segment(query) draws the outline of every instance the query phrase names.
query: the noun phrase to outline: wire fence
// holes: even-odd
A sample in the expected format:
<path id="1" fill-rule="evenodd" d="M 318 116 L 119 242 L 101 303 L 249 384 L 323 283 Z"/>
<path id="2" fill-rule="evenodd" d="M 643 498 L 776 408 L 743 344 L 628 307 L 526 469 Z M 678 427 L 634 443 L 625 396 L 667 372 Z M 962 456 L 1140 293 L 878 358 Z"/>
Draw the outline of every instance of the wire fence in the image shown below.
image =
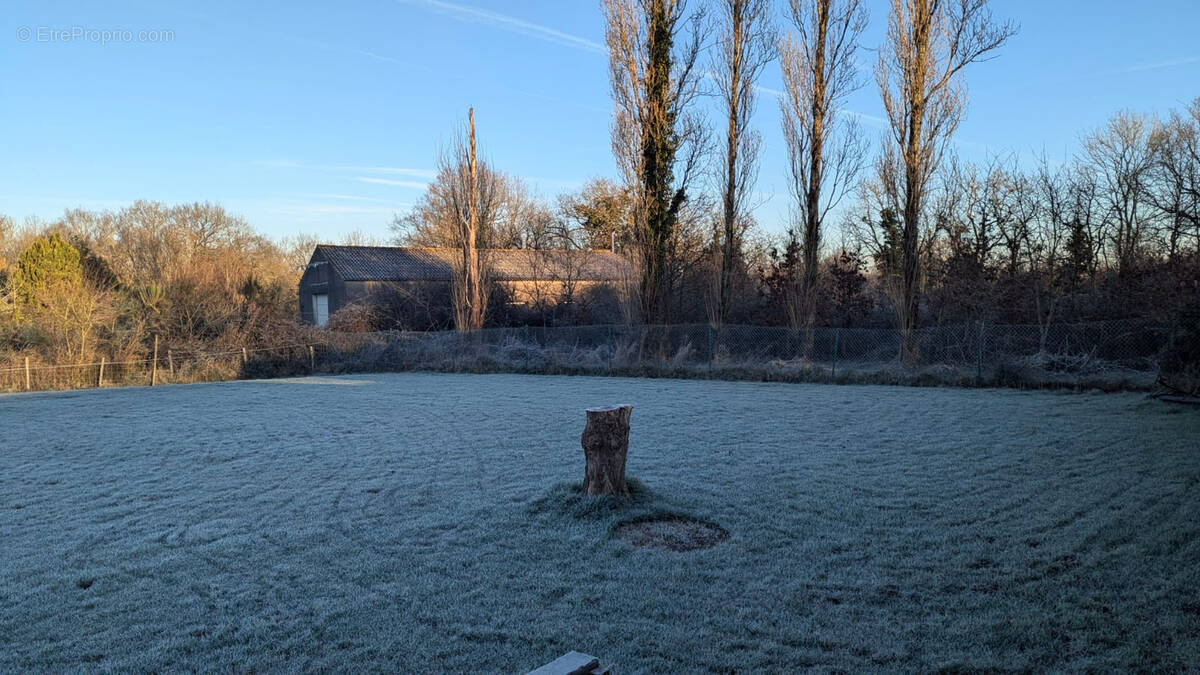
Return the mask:
<path id="1" fill-rule="evenodd" d="M 511 371 L 693 376 L 750 379 L 865 381 L 896 383 L 996 384 L 1015 386 L 1093 386 L 1145 388 L 1153 385 L 1168 331 L 1164 325 L 1148 321 L 1114 321 L 1077 324 L 1018 325 L 963 324 L 914 330 L 907 338 L 911 348 L 902 359 L 906 336 L 896 329 L 822 328 L 799 330 L 783 327 L 732 325 L 715 328 L 706 324 L 658 326 L 614 325 L 552 328 L 530 327 L 488 329 L 474 333 L 403 333 L 382 335 L 361 345 L 348 356 L 348 367 L 357 362 L 383 365 L 387 369 L 431 368 L 440 370 Z"/>
<path id="2" fill-rule="evenodd" d="M 799 330 L 783 327 L 696 324 L 657 326 L 619 325 L 496 328 L 467 333 L 450 332 L 326 333 L 320 342 L 203 352 L 167 348 L 141 359 L 122 359 L 80 364 L 45 364 L 19 356 L 0 361 L 0 389 L 11 391 L 160 384 L 330 373 L 420 370 L 628 375 L 743 379 L 1044 387 L 1051 386 L 1147 389 L 1154 385 L 1170 327 L 1151 321 L 1129 320 L 1070 324 L 1024 325 L 962 324 L 925 328 L 906 335 L 896 329 L 822 328 Z"/>
<path id="3" fill-rule="evenodd" d="M 328 354 L 328 343 L 245 347 L 207 351 L 184 348 L 152 349 L 142 358 L 126 356 L 101 357 L 99 361 L 68 363 L 49 363 L 34 355 L 13 355 L 0 359 L 0 391 L 38 391 L 127 386 L 148 386 L 229 380 L 316 372 L 315 353 L 319 345 Z M 275 370 L 264 369 L 264 363 L 273 363 Z M 277 365 L 290 364 L 286 371 Z"/>

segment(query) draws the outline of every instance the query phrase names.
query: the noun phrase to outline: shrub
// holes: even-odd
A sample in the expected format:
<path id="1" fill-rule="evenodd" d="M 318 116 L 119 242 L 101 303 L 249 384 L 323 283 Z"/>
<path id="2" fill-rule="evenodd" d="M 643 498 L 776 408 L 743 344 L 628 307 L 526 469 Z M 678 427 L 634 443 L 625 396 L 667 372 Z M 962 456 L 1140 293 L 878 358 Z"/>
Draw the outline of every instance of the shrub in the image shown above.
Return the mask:
<path id="1" fill-rule="evenodd" d="M 36 238 L 32 244 L 19 255 L 16 268 L 10 278 L 13 292 L 19 309 L 40 302 L 51 301 L 50 296 L 60 287 L 72 287 L 80 285 L 83 279 L 83 269 L 79 251 L 56 232 Z"/>
<path id="2" fill-rule="evenodd" d="M 1180 312 L 1168 340 L 1164 355 L 1160 362 L 1160 372 L 1159 381 L 1169 388 L 1187 395 L 1200 395 L 1200 306 L 1194 306 L 1186 310 Z"/>

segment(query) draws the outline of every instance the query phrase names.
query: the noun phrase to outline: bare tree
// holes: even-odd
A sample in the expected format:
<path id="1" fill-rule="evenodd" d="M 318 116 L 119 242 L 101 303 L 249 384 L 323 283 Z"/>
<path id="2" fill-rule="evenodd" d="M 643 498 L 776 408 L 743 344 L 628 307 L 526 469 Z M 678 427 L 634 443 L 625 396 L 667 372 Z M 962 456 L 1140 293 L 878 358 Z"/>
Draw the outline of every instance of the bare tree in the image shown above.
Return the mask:
<path id="1" fill-rule="evenodd" d="M 789 0 L 790 21 L 795 30 L 782 40 L 780 50 L 785 93 L 781 101 L 783 129 L 789 157 L 790 188 L 796 203 L 797 216 L 802 223 L 802 254 L 801 277 L 791 304 L 797 305 L 789 313 L 804 327 L 811 328 L 815 320 L 818 265 L 823 223 L 826 216 L 840 201 L 861 169 L 866 155 L 866 146 L 854 120 L 839 114 L 847 96 L 861 86 L 855 62 L 859 39 L 867 24 L 867 14 L 860 0 Z"/>
<path id="2" fill-rule="evenodd" d="M 555 321 L 564 318 L 570 320 L 576 312 L 581 280 L 595 255 L 588 245 L 589 235 L 584 226 L 572 217 L 569 209 L 560 212 L 559 217 L 547 212 L 544 222 L 529 231 L 534 235 L 529 241 L 527 259 L 533 279 L 528 284 L 526 294 L 531 305 L 542 313 L 543 320 L 547 318 L 546 311 L 553 311 Z M 560 198 L 560 203 L 570 203 L 572 197 L 565 195 Z M 565 311 L 568 315 L 563 318 L 559 311 Z"/>
<path id="3" fill-rule="evenodd" d="M 479 227 L 476 237 L 479 249 L 531 247 L 530 241 L 537 238 L 536 225 L 540 223 L 540 213 L 548 209 L 531 195 L 522 180 L 493 168 L 487 161 L 478 160 L 476 172 L 479 198 L 477 211 Z M 420 201 L 408 212 L 397 216 L 391 224 L 394 240 L 400 245 L 455 248 L 460 240 L 460 215 L 457 197 L 465 188 L 460 182 L 469 175 L 460 171 L 457 159 L 442 166 Z"/>
<path id="4" fill-rule="evenodd" d="M 439 170 L 453 172 L 457 179 L 449 182 L 447 198 L 457 217 L 457 247 L 461 253 L 455 265 L 452 293 L 456 328 L 460 331 L 473 331 L 482 328 L 487 308 L 488 295 L 486 275 L 486 259 L 479 246 L 481 195 L 478 165 L 474 110 L 470 108 L 466 133 L 456 139 L 451 150 L 441 158 Z"/>
<path id="5" fill-rule="evenodd" d="M 897 155 L 886 147 L 876 161 L 876 176 L 859 182 L 854 206 L 843 222 L 843 229 L 854 248 L 865 252 L 872 262 L 877 278 L 879 290 L 894 308 L 902 306 L 904 293 L 903 282 L 903 223 L 896 207 L 896 196 L 892 189 L 897 184 L 893 177 L 899 172 Z M 918 255 L 923 260 L 932 258 L 939 238 L 936 225 L 924 221 L 918 233 Z"/>
<path id="6" fill-rule="evenodd" d="M 1043 156 L 1027 187 L 1035 211 L 1028 233 L 1027 255 L 1029 260 L 1035 317 L 1040 327 L 1039 351 L 1044 353 L 1050 325 L 1056 320 L 1061 301 L 1061 270 L 1068 234 L 1071 226 L 1066 181 L 1063 175 L 1052 170 Z"/>
<path id="7" fill-rule="evenodd" d="M 887 39 L 880 51 L 875 77 L 883 100 L 900 169 L 887 177 L 903 224 L 902 241 L 902 298 L 897 310 L 898 326 L 902 332 L 902 358 L 911 363 L 918 357 L 913 332 L 918 322 L 920 270 L 919 240 L 924 197 L 947 144 L 965 114 L 967 98 L 961 71 L 969 64 L 986 59 L 1017 31 L 1013 23 L 996 24 L 992 19 L 987 0 L 892 0 Z"/>
<path id="8" fill-rule="evenodd" d="M 1107 225 L 1101 206 L 1102 199 L 1100 186 L 1095 172 L 1089 167 L 1076 163 L 1067 170 L 1065 179 L 1066 205 L 1069 220 L 1067 248 L 1066 273 L 1076 282 L 1085 277 L 1093 286 L 1099 273 L 1107 236 Z"/>
<path id="9" fill-rule="evenodd" d="M 0 215 L 0 289 L 4 288 L 7 278 L 8 267 L 16 259 L 15 244 L 16 225 L 9 216 L 4 215 Z"/>
<path id="10" fill-rule="evenodd" d="M 1122 112 L 1112 117 L 1104 128 L 1085 137 L 1084 142 L 1084 153 L 1101 184 L 1108 219 L 1112 226 L 1108 228 L 1115 258 L 1118 276 L 1126 276 L 1137 263 L 1138 254 L 1143 242 L 1148 216 L 1150 175 L 1156 163 L 1150 140 L 1154 125 L 1151 119 L 1129 112 Z"/>
<path id="11" fill-rule="evenodd" d="M 952 156 L 947 164 L 941 184 L 944 188 L 937 212 L 938 228 L 945 232 L 950 252 L 958 257 L 969 258 L 980 270 L 996 268 L 1013 277 L 1020 268 L 1028 239 L 1028 228 L 1033 216 L 1032 189 L 1017 169 L 1014 158 L 993 157 L 981 167 Z"/>
<path id="12" fill-rule="evenodd" d="M 1188 238 L 1192 240 L 1196 262 L 1200 264 L 1200 99 L 1195 99 L 1183 115 L 1174 110 L 1167 122 L 1153 134 L 1151 141 L 1155 155 L 1152 187 L 1149 196 L 1166 221 L 1164 231 L 1168 259 L 1175 262 L 1183 259 Z"/>
<path id="13" fill-rule="evenodd" d="M 712 73 L 727 120 L 724 155 L 718 171 L 722 194 L 721 227 L 715 232 L 720 258 L 716 271 L 716 303 L 711 303 L 710 320 L 720 326 L 728 316 L 736 267 L 741 256 L 742 239 L 750 222 L 748 199 L 757 178 L 758 158 L 762 135 L 749 126 L 756 107 L 755 85 L 767 64 L 773 59 L 775 50 L 775 30 L 772 24 L 770 0 L 721 0 L 721 31 L 713 61 Z"/>
<path id="14" fill-rule="evenodd" d="M 689 189 L 697 174 L 704 148 L 705 128 L 690 108 L 699 91 L 700 73 L 696 67 L 702 44 L 702 13 L 687 13 L 686 0 L 604 0 L 611 86 L 614 102 L 613 141 L 614 155 L 633 196 L 632 218 L 635 254 L 639 268 L 638 294 L 643 320 L 650 323 L 670 322 L 673 290 L 680 275 L 678 234 L 681 211 L 690 197 Z"/>
<path id="15" fill-rule="evenodd" d="M 277 241 L 277 246 L 286 266 L 291 270 L 302 271 L 310 260 L 316 246 L 323 243 L 323 238 L 315 234 L 300 232 L 283 237 Z"/>
<path id="16" fill-rule="evenodd" d="M 523 184 L 491 168 L 489 164 L 478 159 L 474 111 L 470 108 L 467 126 L 457 134 L 451 146 L 439 158 L 436 177 L 420 203 L 408 213 L 395 219 L 391 226 L 398 242 L 409 245 L 453 248 L 457 250 L 451 293 L 456 328 L 461 331 L 476 331 L 484 325 L 490 293 L 488 250 L 492 248 L 520 245 L 516 213 L 525 213 L 519 205 L 529 201 Z M 505 221 L 503 233 L 498 232 L 497 223 Z M 515 236 L 518 242 L 507 239 Z"/>

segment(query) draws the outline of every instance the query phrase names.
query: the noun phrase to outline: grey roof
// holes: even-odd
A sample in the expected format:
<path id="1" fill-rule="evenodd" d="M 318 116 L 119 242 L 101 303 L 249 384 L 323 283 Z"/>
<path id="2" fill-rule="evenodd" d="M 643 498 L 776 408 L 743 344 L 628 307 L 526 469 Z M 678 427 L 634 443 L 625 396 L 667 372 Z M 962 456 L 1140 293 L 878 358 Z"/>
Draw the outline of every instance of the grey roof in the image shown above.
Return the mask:
<path id="1" fill-rule="evenodd" d="M 320 245 L 316 249 L 322 253 L 341 277 L 348 281 L 449 281 L 453 278 L 453 263 L 461 254 L 458 248 L 376 247 Z M 568 278 L 584 281 L 618 281 L 629 277 L 629 263 L 619 255 L 605 251 L 543 251 L 504 249 L 487 249 L 481 251 L 495 279 L 502 281 L 558 280 Z"/>

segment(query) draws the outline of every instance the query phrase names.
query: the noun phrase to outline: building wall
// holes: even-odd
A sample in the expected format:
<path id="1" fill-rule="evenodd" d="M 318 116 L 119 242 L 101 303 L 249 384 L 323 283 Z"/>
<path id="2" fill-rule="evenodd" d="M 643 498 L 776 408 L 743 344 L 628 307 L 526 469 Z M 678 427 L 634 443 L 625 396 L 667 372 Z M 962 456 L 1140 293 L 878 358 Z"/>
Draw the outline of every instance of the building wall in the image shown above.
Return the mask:
<path id="1" fill-rule="evenodd" d="M 346 303 L 346 284 L 327 261 L 323 253 L 318 249 L 314 253 L 300 280 L 299 289 L 299 308 L 302 321 L 311 324 L 316 322 L 313 313 L 312 295 L 327 294 L 329 298 L 329 312 L 331 316 Z"/>
<path id="2" fill-rule="evenodd" d="M 318 248 L 314 253 L 299 282 L 299 308 L 302 321 L 310 324 L 315 323 L 312 296 L 318 294 L 327 294 L 330 317 L 351 304 L 374 305 L 387 310 L 396 324 L 416 331 L 446 326 L 452 319 L 450 283 L 445 281 L 344 281 Z M 573 297 L 577 305 L 588 305 L 590 320 L 600 323 L 621 320 L 619 291 L 617 285 L 609 282 L 577 281 L 572 284 Z M 497 282 L 511 304 L 533 310 L 563 303 L 568 285 L 561 281 L 547 280 L 543 281 L 507 281 Z M 520 320 L 519 315 L 510 315 L 509 320 Z"/>
<path id="3" fill-rule="evenodd" d="M 368 306 L 380 310 L 377 316 L 381 328 L 391 329 L 398 327 L 411 330 L 433 330 L 445 328 L 450 320 L 450 286 L 447 282 L 344 281 L 335 272 L 329 285 L 322 285 L 315 273 L 311 282 L 301 287 L 302 318 L 305 322 L 314 323 L 311 307 L 311 294 L 329 291 L 329 309 L 331 319 L 338 311 L 354 306 Z"/>
<path id="4" fill-rule="evenodd" d="M 574 281 L 569 288 L 566 282 L 554 280 L 545 281 L 524 281 L 500 282 L 501 286 L 507 291 L 512 301 L 529 305 L 561 303 L 564 299 L 569 289 L 575 299 L 583 298 L 592 290 L 598 287 L 607 287 L 612 285 L 606 282 L 588 281 Z"/>
<path id="5" fill-rule="evenodd" d="M 610 323 L 623 321 L 622 305 L 623 301 L 621 285 L 604 281 L 576 281 L 570 284 L 560 281 L 543 281 L 499 282 L 506 293 L 511 304 L 524 307 L 545 319 L 545 314 L 538 314 L 544 310 L 550 310 L 552 314 L 572 320 L 590 323 Z M 567 298 L 567 291 L 571 293 L 572 308 L 563 305 Z"/>

